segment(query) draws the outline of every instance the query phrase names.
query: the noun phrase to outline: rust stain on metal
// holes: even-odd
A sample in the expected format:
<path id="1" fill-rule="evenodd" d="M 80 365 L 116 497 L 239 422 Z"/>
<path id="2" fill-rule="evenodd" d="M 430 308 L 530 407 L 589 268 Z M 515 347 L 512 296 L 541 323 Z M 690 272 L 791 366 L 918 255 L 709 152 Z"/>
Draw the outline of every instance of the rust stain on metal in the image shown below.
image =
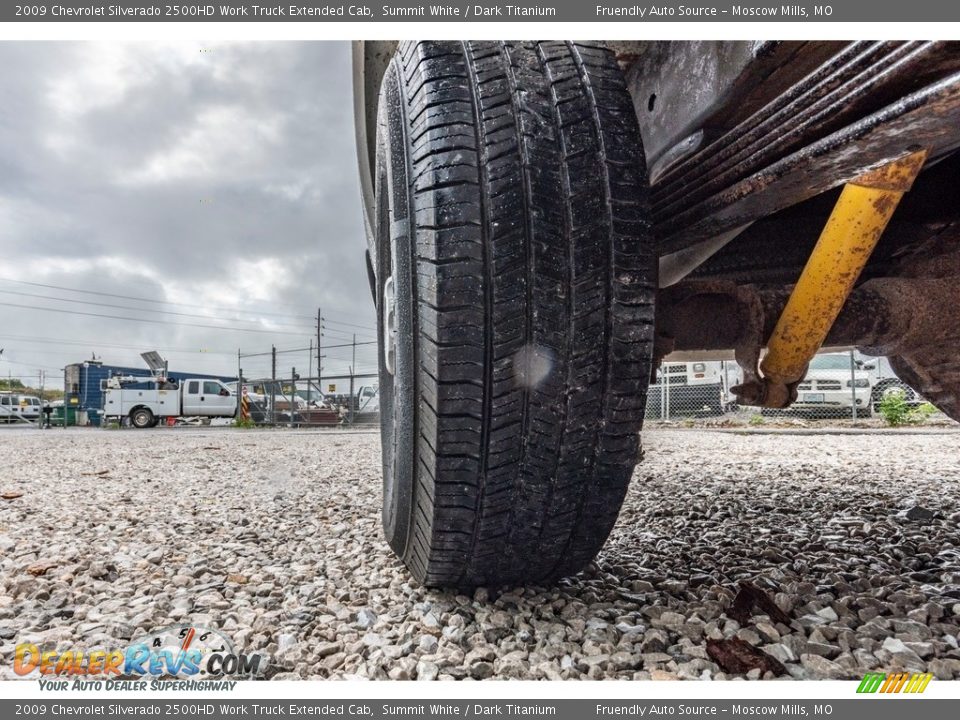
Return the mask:
<path id="1" fill-rule="evenodd" d="M 849 183 L 862 187 L 889 190 L 904 193 L 910 190 L 915 179 L 922 168 L 927 156 L 927 150 L 920 150 L 866 172 Z"/>

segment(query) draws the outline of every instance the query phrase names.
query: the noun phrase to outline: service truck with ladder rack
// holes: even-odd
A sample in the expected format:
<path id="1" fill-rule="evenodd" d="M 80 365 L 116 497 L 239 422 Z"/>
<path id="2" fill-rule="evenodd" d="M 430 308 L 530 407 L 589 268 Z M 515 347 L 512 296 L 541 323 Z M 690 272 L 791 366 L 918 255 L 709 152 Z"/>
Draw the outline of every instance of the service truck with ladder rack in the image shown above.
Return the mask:
<path id="1" fill-rule="evenodd" d="M 103 414 L 108 418 L 117 418 L 122 422 L 128 419 L 132 427 L 143 428 L 154 427 L 164 419 L 182 417 L 235 417 L 238 407 L 236 393 L 217 379 L 200 377 L 175 380 L 166 377 L 166 362 L 154 352 L 141 354 L 150 367 L 153 374 L 149 376 L 115 376 L 105 381 Z"/>

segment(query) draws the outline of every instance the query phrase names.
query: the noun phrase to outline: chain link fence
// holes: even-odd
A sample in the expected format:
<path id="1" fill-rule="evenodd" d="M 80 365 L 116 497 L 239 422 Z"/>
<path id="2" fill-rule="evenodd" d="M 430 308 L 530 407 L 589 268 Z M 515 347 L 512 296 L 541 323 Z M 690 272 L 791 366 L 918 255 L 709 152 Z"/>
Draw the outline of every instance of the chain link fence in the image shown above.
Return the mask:
<path id="1" fill-rule="evenodd" d="M 260 426 L 354 428 L 379 428 L 380 413 L 378 380 L 376 375 L 364 373 L 322 377 L 258 378 L 242 378 L 238 423 Z"/>
<path id="2" fill-rule="evenodd" d="M 380 420 L 380 401 L 378 373 L 371 367 L 376 365 L 376 343 L 355 341 L 316 347 L 279 350 L 273 347 L 267 352 L 239 353 L 237 374 L 241 381 L 232 385 L 241 387 L 238 423 L 244 425 L 287 427 L 376 428 Z M 332 374 L 314 372 L 315 368 L 325 369 L 329 363 L 341 370 Z M 294 363 L 307 370 L 302 373 Z"/>
<path id="3" fill-rule="evenodd" d="M 821 353 L 815 357 L 798 389 L 798 400 L 787 410 L 774 410 L 740 405 L 730 389 L 742 381 L 741 370 L 735 361 L 663 362 L 647 392 L 645 426 L 812 426 L 823 427 L 913 425 L 956 425 L 895 375 L 886 359 L 863 356 L 854 351 Z M 374 371 L 302 378 L 293 367 L 282 378 L 277 370 L 268 377 L 244 378 L 251 424 L 280 426 L 375 427 L 379 422 L 379 379 Z"/>
<path id="4" fill-rule="evenodd" d="M 957 425 L 896 376 L 886 359 L 863 356 L 854 351 L 821 353 L 815 357 L 804 380 L 799 384 L 797 403 L 782 411 L 740 405 L 730 389 L 742 381 L 741 371 L 735 361 L 663 362 L 647 392 L 645 419 L 646 427 L 812 426 L 817 427 L 953 426 Z M 375 342 L 331 344 L 319 354 L 315 347 L 238 353 L 235 375 L 243 381 L 227 383 L 233 390 L 240 388 L 240 409 L 236 419 L 178 418 L 174 424 L 237 424 L 253 426 L 345 428 L 378 428 L 381 408 Z M 0 388 L 0 425 L 51 423 L 57 425 L 90 424 L 61 400 L 39 399 L 43 388 L 59 387 L 58 379 L 44 372 L 23 382 L 24 389 Z M 318 363 L 324 372 L 316 373 Z"/>
<path id="5" fill-rule="evenodd" d="M 664 362 L 658 370 L 655 383 L 648 388 L 645 418 L 646 425 L 734 425 L 757 426 L 767 425 L 866 426 L 956 424 L 895 375 L 886 359 L 862 356 L 855 351 L 820 353 L 811 362 L 807 375 L 799 385 L 797 401 L 788 409 L 777 410 L 740 405 L 730 389 L 743 381 L 740 369 L 735 361 Z"/>

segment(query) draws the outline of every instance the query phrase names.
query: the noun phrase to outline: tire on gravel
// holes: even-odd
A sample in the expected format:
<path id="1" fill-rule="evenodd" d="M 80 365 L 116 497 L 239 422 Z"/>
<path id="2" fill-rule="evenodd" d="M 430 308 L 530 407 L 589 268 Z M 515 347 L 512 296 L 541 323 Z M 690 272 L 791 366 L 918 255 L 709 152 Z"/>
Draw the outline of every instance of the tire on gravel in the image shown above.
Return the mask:
<path id="1" fill-rule="evenodd" d="M 615 522 L 636 462 L 652 353 L 656 262 L 648 219 L 645 164 L 634 110 L 614 56 L 602 47 L 557 42 L 402 42 L 385 75 L 379 102 L 376 179 L 376 221 L 384 491 L 383 525 L 387 540 L 418 580 L 430 586 L 459 587 L 547 581 L 578 572 L 596 556 Z M 384 340 L 386 278 L 393 278 L 395 334 Z M 383 350 L 393 347 L 394 373 L 387 371 Z"/>
<path id="2" fill-rule="evenodd" d="M 135 428 L 142 429 L 148 428 L 153 426 L 154 416 L 150 409 L 141 407 L 142 408 L 137 408 L 130 414 L 130 422 Z"/>

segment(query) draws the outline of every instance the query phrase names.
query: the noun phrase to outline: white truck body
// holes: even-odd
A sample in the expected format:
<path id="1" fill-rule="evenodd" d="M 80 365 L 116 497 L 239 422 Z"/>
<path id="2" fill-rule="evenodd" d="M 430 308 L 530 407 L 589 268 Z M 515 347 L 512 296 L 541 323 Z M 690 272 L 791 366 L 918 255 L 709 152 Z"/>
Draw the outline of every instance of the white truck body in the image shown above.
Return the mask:
<path id="1" fill-rule="evenodd" d="M 155 418 L 194 416 L 203 417 L 234 417 L 237 409 L 237 395 L 220 381 L 210 378 L 190 378 L 179 381 L 166 381 L 155 378 L 112 378 L 107 381 L 104 396 L 104 416 L 124 418 L 144 408 Z"/>

